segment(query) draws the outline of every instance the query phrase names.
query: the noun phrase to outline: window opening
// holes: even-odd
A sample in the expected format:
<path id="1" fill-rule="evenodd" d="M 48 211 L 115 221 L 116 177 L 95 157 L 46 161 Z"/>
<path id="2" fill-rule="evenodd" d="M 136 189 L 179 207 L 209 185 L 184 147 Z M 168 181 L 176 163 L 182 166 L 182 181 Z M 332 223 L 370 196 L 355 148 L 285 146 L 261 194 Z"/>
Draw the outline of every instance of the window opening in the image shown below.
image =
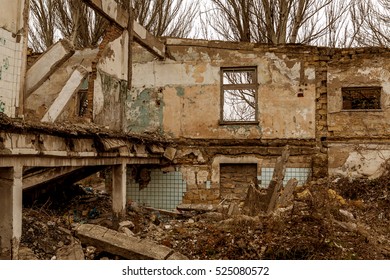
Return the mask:
<path id="1" fill-rule="evenodd" d="M 380 100 L 381 96 L 381 87 L 343 87 L 342 90 L 342 95 L 343 103 L 342 110 L 380 110 L 381 108 Z"/>
<path id="2" fill-rule="evenodd" d="M 78 93 L 78 99 L 77 97 L 78 103 L 77 107 L 78 109 L 78 116 L 82 117 L 85 114 L 88 107 L 88 78 L 84 79 L 79 88 Z"/>
<path id="3" fill-rule="evenodd" d="M 222 123 L 237 122 L 257 122 L 257 73 L 256 68 L 252 67 L 250 68 L 228 68 L 222 69 L 221 86 L 222 89 L 221 100 L 222 111 L 221 116 Z"/>

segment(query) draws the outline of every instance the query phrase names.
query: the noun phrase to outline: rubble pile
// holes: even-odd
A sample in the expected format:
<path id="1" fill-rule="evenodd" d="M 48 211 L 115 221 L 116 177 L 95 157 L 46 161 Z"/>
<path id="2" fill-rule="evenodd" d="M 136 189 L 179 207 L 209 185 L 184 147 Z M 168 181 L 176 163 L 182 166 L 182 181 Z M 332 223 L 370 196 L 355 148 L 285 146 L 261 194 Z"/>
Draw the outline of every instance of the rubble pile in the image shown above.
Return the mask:
<path id="1" fill-rule="evenodd" d="M 365 180 L 361 179 L 353 181 L 346 179 L 333 180 L 323 179 L 295 188 L 292 199 L 288 204 L 278 207 L 271 213 L 262 212 L 252 216 L 245 215 L 245 209 L 232 213 L 221 210 L 213 212 L 199 211 L 186 211 L 171 213 L 143 207 L 134 203 L 130 204 L 124 221 L 118 225 L 112 220 L 110 196 L 94 191 L 75 196 L 67 203 L 56 209 L 51 209 L 48 204 L 24 209 L 23 221 L 22 254 L 30 258 L 45 259 L 64 259 L 68 258 L 87 259 L 120 259 L 120 256 L 80 242 L 74 233 L 74 229 L 81 224 L 96 224 L 115 230 L 132 238 L 148 240 L 192 259 L 390 259 L 390 230 L 389 215 L 390 201 L 389 196 L 390 188 L 388 184 L 390 177 L 387 173 L 381 178 L 374 180 Z M 66 254 L 59 254 L 69 248 Z"/>

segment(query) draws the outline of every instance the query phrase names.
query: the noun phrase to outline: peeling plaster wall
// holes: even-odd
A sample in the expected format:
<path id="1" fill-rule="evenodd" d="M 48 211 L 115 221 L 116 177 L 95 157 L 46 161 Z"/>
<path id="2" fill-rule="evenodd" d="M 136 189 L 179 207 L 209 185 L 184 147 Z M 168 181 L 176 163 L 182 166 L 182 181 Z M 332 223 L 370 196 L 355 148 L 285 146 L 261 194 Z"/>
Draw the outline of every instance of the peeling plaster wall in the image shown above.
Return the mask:
<path id="1" fill-rule="evenodd" d="M 113 130 L 121 131 L 122 125 L 122 106 L 124 97 L 127 91 L 127 85 L 126 81 L 116 79 L 116 78 L 102 71 L 98 71 L 94 86 L 94 122 L 105 126 Z"/>
<path id="2" fill-rule="evenodd" d="M 269 182 L 269 174 L 262 174 L 263 170 L 273 170 L 276 162 L 276 156 L 280 155 L 281 149 L 275 148 L 267 148 L 256 146 L 237 146 L 233 149 L 230 147 L 221 145 L 215 146 L 206 146 L 184 145 L 178 147 L 171 169 L 180 171 L 186 183 L 186 191 L 183 197 L 182 204 L 193 205 L 219 205 L 223 199 L 221 198 L 220 179 L 220 170 L 221 164 L 257 164 L 257 177 L 259 186 L 261 187 L 261 180 L 268 180 L 263 182 Z M 311 177 L 312 156 L 303 150 L 292 148 L 290 157 L 287 166 L 291 170 L 301 170 Z M 170 169 L 165 166 L 162 171 Z M 306 181 L 302 177 L 301 182 Z M 290 175 L 295 175 L 293 171 Z"/>
<path id="3" fill-rule="evenodd" d="M 242 43 L 236 44 L 224 42 L 210 42 L 198 40 L 167 39 L 167 49 L 173 59 L 157 60 L 140 48 L 133 48 L 133 70 L 132 91 L 127 95 L 125 112 L 126 130 L 139 133 L 146 132 L 154 132 L 175 140 L 178 146 L 171 166 L 181 173 L 186 183 L 186 190 L 182 203 L 187 204 L 217 205 L 221 203 L 220 176 L 220 165 L 225 163 L 244 164 L 257 164 L 257 174 L 260 179 L 262 169 L 274 167 L 276 159 L 281 153 L 284 145 L 292 143 L 290 167 L 304 168 L 309 171 L 313 164 L 313 155 L 319 151 L 315 149 L 315 141 L 317 74 L 318 57 L 315 57 L 316 49 L 294 48 L 275 48 Z M 248 66 L 257 68 L 259 86 L 258 91 L 258 116 L 259 124 L 247 124 L 220 125 L 221 95 L 220 67 L 242 67 Z"/>
<path id="4" fill-rule="evenodd" d="M 24 74 L 25 72 L 26 58 L 23 54 L 25 53 L 27 47 L 26 38 L 26 33 L 23 29 L 27 19 L 24 15 L 25 6 L 29 3 L 24 1 L 14 1 L 0 0 L 0 7 L 6 7 L 7 11 L 0 14 L 0 113 L 4 113 L 11 117 L 15 117 L 19 106 L 21 92 L 23 88 Z"/>
<path id="5" fill-rule="evenodd" d="M 389 164 L 390 154 L 390 145 L 376 144 L 332 144 L 329 149 L 329 175 L 347 177 L 351 178 L 362 177 L 373 179 L 380 177 L 386 169 L 386 164 Z"/>
<path id="6" fill-rule="evenodd" d="M 328 67 L 328 128 L 331 136 L 352 137 L 381 136 L 390 135 L 390 127 L 387 122 L 390 117 L 390 57 L 385 55 L 375 56 L 369 55 L 365 57 L 331 62 Z M 357 86 L 382 86 L 381 105 L 382 109 L 379 113 L 365 110 L 350 112 L 352 111 L 342 111 L 342 102 L 341 87 L 354 87 Z"/>
<path id="7" fill-rule="evenodd" d="M 113 130 L 122 130 L 123 110 L 123 103 L 127 95 L 127 62 L 128 56 L 127 52 L 128 36 L 126 31 L 123 34 L 111 42 L 109 42 L 102 52 L 97 65 L 96 79 L 94 83 L 93 108 L 93 118 L 95 123 L 105 126 Z"/>
<path id="8" fill-rule="evenodd" d="M 147 111 L 142 121 L 144 130 L 158 132 L 172 138 L 202 138 L 225 139 L 244 138 L 257 139 L 289 138 L 310 139 L 315 138 L 315 102 L 316 84 L 315 65 L 310 56 L 305 53 L 304 49 L 293 49 L 289 50 L 255 47 L 251 43 L 239 50 L 234 45 L 224 42 L 227 46 L 208 46 L 206 41 L 177 39 L 168 39 L 167 47 L 174 60 L 156 61 L 158 60 L 147 61 L 146 56 L 139 55 L 134 58 L 140 58 L 139 62 L 135 61 L 133 69 L 133 91 L 125 104 L 129 112 Z M 259 86 L 258 95 L 258 108 L 259 125 L 219 125 L 220 117 L 220 67 L 238 67 L 240 66 L 257 66 Z M 128 131 L 133 131 L 139 129 L 138 113 L 128 113 L 126 117 Z M 148 95 L 149 104 L 140 101 L 145 89 L 162 88 L 162 102 L 153 94 Z M 161 103 L 163 107 L 162 118 L 156 118 L 160 115 Z M 302 92 L 304 97 L 298 97 L 298 92 Z M 156 121 L 150 122 L 150 114 Z M 159 104 L 153 108 L 152 103 Z"/>
<path id="9" fill-rule="evenodd" d="M 163 92 L 161 88 L 143 88 L 141 89 L 133 89 L 127 97 L 126 103 L 126 107 L 125 116 L 126 120 L 131 122 L 132 125 L 128 127 L 129 131 L 136 133 L 153 132 L 161 132 L 162 127 L 161 126 L 163 118 Z"/>
<path id="10" fill-rule="evenodd" d="M 390 115 L 390 53 L 388 49 L 380 48 L 368 48 L 364 49 L 342 50 L 338 54 L 334 55 L 328 64 L 327 75 L 327 98 L 328 108 L 327 112 L 328 126 L 328 170 L 330 176 L 346 176 L 351 178 L 360 177 L 376 178 L 382 175 L 390 158 L 390 144 L 388 140 L 390 133 L 389 121 Z M 358 87 L 360 86 L 377 86 L 382 87 L 381 100 L 381 110 L 372 111 L 368 110 L 342 111 L 342 87 Z"/>

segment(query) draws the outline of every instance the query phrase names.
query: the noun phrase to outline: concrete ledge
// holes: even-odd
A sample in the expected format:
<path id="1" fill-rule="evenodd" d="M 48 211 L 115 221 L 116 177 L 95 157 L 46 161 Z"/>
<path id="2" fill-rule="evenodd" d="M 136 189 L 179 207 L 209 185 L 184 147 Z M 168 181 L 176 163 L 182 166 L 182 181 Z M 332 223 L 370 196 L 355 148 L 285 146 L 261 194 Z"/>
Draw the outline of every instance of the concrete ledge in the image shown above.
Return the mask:
<path id="1" fill-rule="evenodd" d="M 140 259 L 159 260 L 164 260 L 168 259 L 175 260 L 184 260 L 189 258 L 165 246 L 157 244 L 151 241 L 134 237 L 130 237 L 125 234 L 97 225 L 83 224 L 76 229 L 76 235 L 82 243 L 86 243 L 110 253 L 121 256 L 127 259 L 131 259 L 136 260 Z"/>

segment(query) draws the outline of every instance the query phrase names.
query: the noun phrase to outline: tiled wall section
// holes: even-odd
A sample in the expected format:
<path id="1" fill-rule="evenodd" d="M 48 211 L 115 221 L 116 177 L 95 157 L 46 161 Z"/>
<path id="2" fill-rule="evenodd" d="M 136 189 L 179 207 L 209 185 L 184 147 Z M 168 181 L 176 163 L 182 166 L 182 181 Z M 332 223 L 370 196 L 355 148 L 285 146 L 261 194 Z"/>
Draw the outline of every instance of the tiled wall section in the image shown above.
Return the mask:
<path id="1" fill-rule="evenodd" d="M 131 170 L 128 174 L 127 199 L 138 202 L 142 205 L 167 210 L 175 210 L 176 208 L 182 201 L 183 196 L 186 191 L 186 183 L 181 172 L 172 172 L 164 173 L 158 169 L 153 169 L 150 174 L 151 180 L 146 188 L 139 190 L 139 185 L 133 177 L 132 179 Z"/>
<path id="2" fill-rule="evenodd" d="M 298 185 L 302 185 L 310 178 L 311 174 L 311 168 L 286 168 L 285 176 L 284 178 L 283 185 L 285 186 L 290 179 L 295 177 L 298 181 Z M 267 188 L 272 178 L 274 170 L 274 168 L 262 168 L 261 170 L 262 174 L 260 180 L 261 178 L 261 187 L 263 188 Z"/>
<path id="3" fill-rule="evenodd" d="M 21 74 L 22 58 L 22 44 L 16 42 L 16 38 L 13 37 L 11 33 L 1 28 L 0 29 L 0 112 L 5 114 L 11 117 L 15 117 L 15 110 L 19 103 L 20 79 Z"/>

